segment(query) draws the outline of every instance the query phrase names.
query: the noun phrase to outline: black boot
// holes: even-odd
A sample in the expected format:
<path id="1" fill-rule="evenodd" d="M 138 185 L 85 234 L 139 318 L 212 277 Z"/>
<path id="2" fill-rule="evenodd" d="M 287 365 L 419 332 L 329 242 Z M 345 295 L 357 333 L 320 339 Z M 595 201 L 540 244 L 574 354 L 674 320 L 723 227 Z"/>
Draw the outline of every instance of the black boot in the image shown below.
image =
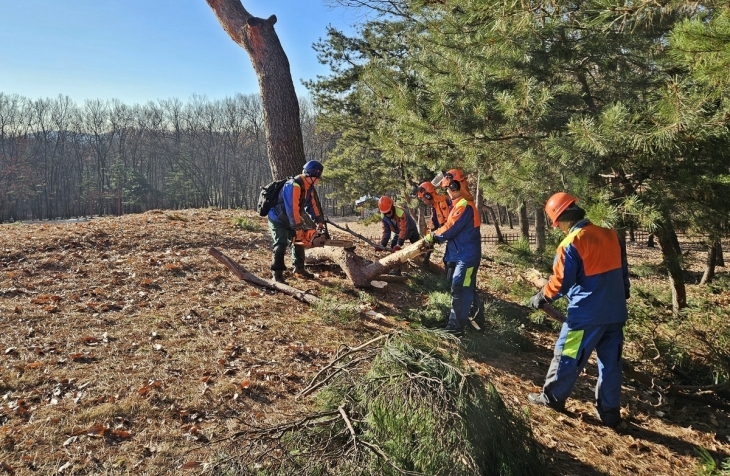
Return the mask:
<path id="1" fill-rule="evenodd" d="M 283 270 L 275 270 L 277 271 L 273 271 L 273 280 L 277 282 L 286 284 L 286 282 L 283 276 Z"/>
<path id="2" fill-rule="evenodd" d="M 307 279 L 313 279 L 315 276 L 304 268 L 304 266 L 300 266 L 293 269 L 293 273 L 298 276 Z"/>

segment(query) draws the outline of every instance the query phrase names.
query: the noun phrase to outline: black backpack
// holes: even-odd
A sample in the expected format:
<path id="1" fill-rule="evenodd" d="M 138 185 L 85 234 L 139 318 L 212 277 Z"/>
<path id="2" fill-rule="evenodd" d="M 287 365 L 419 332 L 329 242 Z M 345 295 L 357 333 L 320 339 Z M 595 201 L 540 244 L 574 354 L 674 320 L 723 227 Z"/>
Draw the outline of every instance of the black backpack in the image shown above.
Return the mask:
<path id="1" fill-rule="evenodd" d="M 271 208 L 277 204 L 279 194 L 284 185 L 289 179 L 274 180 L 261 188 L 256 208 L 257 213 L 262 217 L 267 216 Z"/>

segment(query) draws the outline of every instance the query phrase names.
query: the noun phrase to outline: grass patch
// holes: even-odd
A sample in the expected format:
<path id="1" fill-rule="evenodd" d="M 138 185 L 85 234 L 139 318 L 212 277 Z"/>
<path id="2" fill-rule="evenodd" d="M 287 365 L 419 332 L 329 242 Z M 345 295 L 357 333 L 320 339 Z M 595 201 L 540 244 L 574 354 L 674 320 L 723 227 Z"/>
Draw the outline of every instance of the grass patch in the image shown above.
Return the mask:
<path id="1" fill-rule="evenodd" d="M 314 306 L 314 313 L 321 318 L 324 323 L 329 324 L 347 324 L 357 320 L 359 317 L 360 310 L 358 304 L 350 301 L 344 301 L 340 298 L 336 296 L 327 294 Z"/>
<path id="2" fill-rule="evenodd" d="M 439 328 L 445 326 L 450 311 L 451 303 L 451 297 L 449 292 L 439 291 L 434 291 L 429 293 L 427 302 L 424 307 L 417 309 L 411 309 L 407 310 L 404 317 L 410 322 L 415 322 L 426 328 Z"/>
<path id="3" fill-rule="evenodd" d="M 661 277 L 666 275 L 666 269 L 663 265 L 659 264 L 639 264 L 630 267 L 630 275 L 640 278 L 657 277 Z"/>
<path id="4" fill-rule="evenodd" d="M 234 227 L 244 231 L 259 231 L 259 224 L 255 221 L 250 218 L 246 217 L 235 217 L 231 219 L 231 223 Z"/>

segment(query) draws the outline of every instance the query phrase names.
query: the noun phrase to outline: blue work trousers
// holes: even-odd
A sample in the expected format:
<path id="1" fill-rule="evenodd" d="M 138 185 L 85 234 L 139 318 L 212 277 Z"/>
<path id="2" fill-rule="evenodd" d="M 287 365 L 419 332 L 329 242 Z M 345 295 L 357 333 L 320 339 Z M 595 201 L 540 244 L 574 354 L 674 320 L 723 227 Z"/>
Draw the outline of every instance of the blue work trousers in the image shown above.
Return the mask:
<path id="1" fill-rule="evenodd" d="M 552 402 L 564 402 L 571 394 L 578 377 L 582 371 L 595 348 L 598 362 L 598 381 L 596 387 L 596 397 L 599 414 L 619 415 L 622 378 L 622 349 L 624 337 L 623 332 L 624 323 L 616 323 L 579 329 L 571 329 L 566 321 L 562 327 L 560 335 L 555 346 L 554 356 L 547 374 L 543 390 L 544 395 Z"/>
<path id="2" fill-rule="evenodd" d="M 479 263 L 473 264 L 468 264 L 461 261 L 457 261 L 454 266 L 451 281 L 451 309 L 448 322 L 446 329 L 453 330 L 463 331 L 468 321 L 469 315 L 475 296 L 477 274 Z M 454 263 L 450 262 L 447 266 L 447 274 L 451 274 L 451 271 L 448 267 Z"/>

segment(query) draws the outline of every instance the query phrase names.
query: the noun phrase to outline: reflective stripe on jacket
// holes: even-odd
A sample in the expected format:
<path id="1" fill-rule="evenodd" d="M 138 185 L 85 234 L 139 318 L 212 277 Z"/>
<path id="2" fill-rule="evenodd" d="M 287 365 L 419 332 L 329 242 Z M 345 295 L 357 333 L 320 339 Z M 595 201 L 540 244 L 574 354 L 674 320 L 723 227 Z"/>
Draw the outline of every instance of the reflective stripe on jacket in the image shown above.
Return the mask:
<path id="1" fill-rule="evenodd" d="M 444 225 L 452 208 L 452 202 L 447 196 L 437 194 L 432 196 L 433 203 L 431 212 L 431 221 L 432 225 L 431 229 L 435 230 Z"/>
<path id="2" fill-rule="evenodd" d="M 402 247 L 406 239 L 414 233 L 417 233 L 417 226 L 415 221 L 408 211 L 398 206 L 394 206 L 395 215 L 392 219 L 381 213 L 382 221 L 382 227 L 381 246 L 386 247 L 392 231 L 398 236 L 393 239 L 394 243 Z"/>
<path id="3" fill-rule="evenodd" d="M 289 227 L 296 228 L 300 227 L 302 223 L 302 213 L 306 213 L 316 222 L 322 222 L 322 215 L 314 196 L 314 188 L 304 175 L 301 174 L 287 181 L 280 192 L 278 202 L 270 211 L 268 215 L 269 219 L 288 225 Z"/>
<path id="4" fill-rule="evenodd" d="M 481 254 L 480 217 L 473 202 L 461 197 L 453 205 L 445 224 L 433 232 L 437 242 L 447 241 L 444 262 L 461 261 L 469 264 L 481 262 Z"/>
<path id="5" fill-rule="evenodd" d="M 543 289 L 544 295 L 550 302 L 565 295 L 569 299 L 567 320 L 571 329 L 580 329 L 584 327 L 626 322 L 627 316 L 626 298 L 629 291 L 628 269 L 625 249 L 614 230 L 597 226 L 585 219 L 575 224 L 557 249 L 553 265 L 553 274 Z"/>

